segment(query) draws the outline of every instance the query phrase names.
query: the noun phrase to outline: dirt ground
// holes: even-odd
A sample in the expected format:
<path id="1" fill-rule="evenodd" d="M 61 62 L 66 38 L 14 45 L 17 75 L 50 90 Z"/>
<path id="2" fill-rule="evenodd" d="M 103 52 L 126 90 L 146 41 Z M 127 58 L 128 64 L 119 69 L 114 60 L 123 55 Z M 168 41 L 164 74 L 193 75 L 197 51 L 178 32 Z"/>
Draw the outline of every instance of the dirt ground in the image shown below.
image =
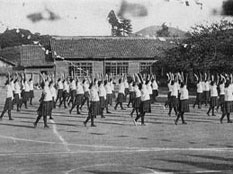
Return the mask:
<path id="1" fill-rule="evenodd" d="M 112 114 L 105 114 L 106 118 L 96 117 L 96 123 L 97 127 L 91 127 L 89 122 L 86 127 L 82 126 L 87 114 L 86 106 L 82 111 L 82 115 L 78 115 L 74 112 L 70 115 L 68 109 L 60 108 L 55 109 L 53 113 L 54 119 L 49 121 L 50 129 L 44 129 L 42 119 L 37 128 L 33 128 L 33 123 L 36 117 L 36 110 L 38 106 L 39 91 L 36 91 L 36 97 L 33 102 L 33 106 L 29 106 L 29 109 L 22 108 L 22 112 L 13 111 L 12 115 L 14 120 L 10 122 L 6 113 L 3 119 L 0 123 L 0 173 L 27 174 L 44 173 L 53 174 L 141 174 L 174 173 L 233 173 L 233 124 L 224 123 L 220 124 L 219 120 L 221 113 L 216 113 L 217 116 L 206 116 L 207 106 L 200 110 L 191 108 L 191 112 L 186 114 L 185 118 L 188 124 L 183 126 L 180 121 L 178 125 L 174 125 L 175 113 L 170 118 L 167 114 L 168 110 L 163 107 L 162 98 L 156 103 L 152 105 L 152 113 L 145 115 L 146 126 L 141 126 L 140 121 L 136 127 L 129 114 L 131 110 L 124 105 L 126 110 L 115 110 L 111 107 Z M 4 98 L 0 103 L 0 111 L 3 108 Z M 0 95 L 3 96 L 1 91 Z"/>

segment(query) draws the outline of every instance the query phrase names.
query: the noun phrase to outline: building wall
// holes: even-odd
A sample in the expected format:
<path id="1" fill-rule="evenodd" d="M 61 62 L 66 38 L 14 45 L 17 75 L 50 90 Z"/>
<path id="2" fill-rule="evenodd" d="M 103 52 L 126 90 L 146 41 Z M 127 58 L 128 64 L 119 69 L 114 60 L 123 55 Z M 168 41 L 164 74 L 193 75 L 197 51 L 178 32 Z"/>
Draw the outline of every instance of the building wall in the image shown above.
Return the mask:
<path id="1" fill-rule="evenodd" d="M 65 74 L 67 77 L 69 74 L 69 63 L 62 61 L 57 61 L 56 60 L 55 65 L 56 76 L 60 76 Z"/>

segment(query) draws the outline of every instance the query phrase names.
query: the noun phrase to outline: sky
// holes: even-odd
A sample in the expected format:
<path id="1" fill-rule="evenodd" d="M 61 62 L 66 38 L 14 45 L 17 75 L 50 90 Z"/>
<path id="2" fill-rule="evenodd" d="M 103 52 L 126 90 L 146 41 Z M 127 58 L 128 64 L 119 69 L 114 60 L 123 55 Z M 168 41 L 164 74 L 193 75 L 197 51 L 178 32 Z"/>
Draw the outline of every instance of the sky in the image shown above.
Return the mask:
<path id="1" fill-rule="evenodd" d="M 8 27 L 9 29 L 16 28 L 21 28 L 28 29 L 33 33 L 38 32 L 44 34 L 70 36 L 88 36 L 111 35 L 111 27 L 108 22 L 107 17 L 110 10 L 114 10 L 117 14 L 121 8 L 122 0 L 0 0 L 0 32 L 2 32 Z M 127 7 L 123 17 L 131 19 L 134 33 L 146 27 L 153 25 L 161 25 L 165 22 L 169 26 L 177 28 L 186 31 L 190 30 L 190 27 L 196 24 L 207 23 L 221 19 L 220 15 L 212 15 L 213 9 L 217 9 L 219 12 L 223 0 L 187 0 L 189 3 L 189 7 L 184 3 L 186 0 L 125 0 Z M 27 17 L 28 15 L 41 13 L 44 18 L 49 18 L 46 8 L 60 18 L 56 20 L 42 20 L 38 22 L 34 22 Z M 201 6 L 196 4 L 195 1 L 203 3 L 202 10 Z M 140 10 L 146 10 L 146 13 L 142 14 Z M 135 8 L 133 13 L 130 7 Z"/>

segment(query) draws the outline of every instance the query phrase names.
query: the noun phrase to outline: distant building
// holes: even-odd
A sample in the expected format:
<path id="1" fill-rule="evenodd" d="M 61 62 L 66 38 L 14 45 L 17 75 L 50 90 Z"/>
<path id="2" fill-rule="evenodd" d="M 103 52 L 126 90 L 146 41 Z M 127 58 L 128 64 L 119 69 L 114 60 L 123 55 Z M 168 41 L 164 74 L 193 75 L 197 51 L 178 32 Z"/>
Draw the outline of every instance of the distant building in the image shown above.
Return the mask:
<path id="1" fill-rule="evenodd" d="M 34 74 L 35 79 L 39 79 L 39 73 L 54 73 L 54 63 L 49 56 L 46 56 L 45 52 L 41 48 L 40 46 L 36 45 L 21 45 L 23 46 L 18 46 L 5 48 L 0 50 L 0 56 L 5 58 L 4 59 L 5 63 L 9 62 L 8 63 L 8 65 L 12 64 L 12 70 L 16 72 L 23 72 L 27 74 L 29 76 L 32 74 Z M 3 63 L 2 61 L 2 65 L 4 65 Z"/>
<path id="2" fill-rule="evenodd" d="M 172 45 L 169 38 L 163 40 L 154 38 L 128 37 L 53 37 L 51 40 L 51 44 L 52 56 L 55 61 L 56 71 L 57 74 L 64 74 L 69 75 L 82 76 L 100 74 L 107 74 L 111 73 L 114 75 L 126 74 L 130 74 L 137 73 L 143 71 L 152 72 L 152 64 L 158 60 L 163 57 L 163 49 L 173 46 Z"/>

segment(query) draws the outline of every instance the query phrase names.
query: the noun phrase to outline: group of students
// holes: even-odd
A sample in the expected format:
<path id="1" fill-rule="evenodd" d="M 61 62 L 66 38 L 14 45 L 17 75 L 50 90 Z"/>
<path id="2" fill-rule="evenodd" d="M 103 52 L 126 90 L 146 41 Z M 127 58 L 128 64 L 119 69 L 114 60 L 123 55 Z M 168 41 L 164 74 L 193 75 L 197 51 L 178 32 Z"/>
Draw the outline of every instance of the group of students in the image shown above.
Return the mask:
<path id="1" fill-rule="evenodd" d="M 206 106 L 209 105 L 209 108 L 206 115 L 210 116 L 210 112 L 212 112 L 212 116 L 215 116 L 215 111 L 221 108 L 222 114 L 220 119 L 220 123 L 223 123 L 224 116 L 227 116 L 227 123 L 232 123 L 230 117 L 230 113 L 233 112 L 233 78 L 232 74 L 226 74 L 212 75 L 205 73 L 204 74 L 194 75 L 196 83 L 196 99 L 193 105 L 193 109 L 197 104 L 200 110 L 203 104 Z M 188 76 L 184 77 L 183 73 L 175 73 L 177 74 L 167 73 L 168 81 L 168 99 L 165 104 L 166 107 L 169 107 L 168 115 L 170 116 L 173 108 L 178 119 L 175 120 L 175 124 L 177 124 L 180 117 L 183 124 L 187 124 L 184 119 L 184 113 L 190 111 L 189 106 L 189 92 L 187 88 L 187 77 Z"/>
<path id="2" fill-rule="evenodd" d="M 141 119 L 141 125 L 145 125 L 144 117 L 146 113 L 151 113 L 151 104 L 155 102 L 158 95 L 158 84 L 155 75 L 149 75 L 143 76 L 139 73 L 131 76 L 122 75 L 119 79 L 117 85 L 109 75 L 101 76 L 98 78 L 85 78 L 81 80 L 78 78 L 59 78 L 56 83 L 55 79 L 49 76 L 41 76 L 43 80 L 42 85 L 42 91 L 39 106 L 37 110 L 38 116 L 33 124 L 36 128 L 39 121 L 43 116 L 44 123 L 44 127 L 48 129 L 47 118 L 53 119 L 52 114 L 52 110 L 58 105 L 60 108 L 64 104 L 64 108 L 68 108 L 70 105 L 69 113 L 71 114 L 74 108 L 76 107 L 76 113 L 80 114 L 83 107 L 86 102 L 88 115 L 85 121 L 83 123 L 85 127 L 91 119 L 91 126 L 95 128 L 94 119 L 99 115 L 103 118 L 105 118 L 104 110 L 110 115 L 109 107 L 113 104 L 114 93 L 117 89 L 117 95 L 114 108 L 116 111 L 118 106 L 123 110 L 125 110 L 123 104 L 128 96 L 127 108 L 132 104 L 131 118 L 136 111 L 136 116 L 133 120 L 135 125 L 137 125 L 138 120 Z M 193 106 L 194 108 L 198 105 L 199 110 L 203 104 L 209 104 L 208 115 L 212 112 L 213 117 L 214 115 L 215 109 L 221 108 L 222 114 L 220 120 L 221 124 L 225 116 L 227 116 L 227 122 L 231 124 L 230 113 L 233 112 L 233 79 L 232 75 L 209 75 L 205 74 L 194 75 L 196 80 L 196 100 Z M 188 124 L 184 119 L 184 114 L 190 111 L 189 106 L 189 93 L 187 85 L 188 76 L 181 73 L 171 74 L 173 73 L 168 73 L 168 99 L 165 104 L 165 106 L 170 108 L 168 114 L 170 117 L 172 109 L 174 109 L 176 116 L 175 122 L 176 126 L 181 117 L 182 124 Z M 25 75 L 21 75 L 13 78 L 9 78 L 6 82 L 6 101 L 0 119 L 1 119 L 8 110 L 9 119 L 12 120 L 11 111 L 14 104 L 17 106 L 17 111 L 20 111 L 22 104 L 24 104 L 26 109 L 28 100 L 32 105 L 32 98 L 34 97 L 33 86 L 33 76 L 28 81 Z"/>
<path id="3" fill-rule="evenodd" d="M 16 109 L 18 113 L 20 111 L 23 104 L 24 104 L 26 110 L 28 108 L 28 104 L 26 103 L 30 102 L 30 105 L 32 105 L 32 101 L 34 97 L 34 91 L 33 80 L 33 76 L 27 80 L 25 74 L 19 74 L 21 75 L 15 74 L 17 75 L 11 78 L 9 77 L 5 83 L 6 89 L 6 98 L 3 110 L 1 114 L 0 119 L 2 119 L 5 113 L 8 112 L 9 120 L 13 120 L 12 116 L 11 115 L 11 110 L 12 110 L 14 105 L 16 105 L 17 109 Z"/>

